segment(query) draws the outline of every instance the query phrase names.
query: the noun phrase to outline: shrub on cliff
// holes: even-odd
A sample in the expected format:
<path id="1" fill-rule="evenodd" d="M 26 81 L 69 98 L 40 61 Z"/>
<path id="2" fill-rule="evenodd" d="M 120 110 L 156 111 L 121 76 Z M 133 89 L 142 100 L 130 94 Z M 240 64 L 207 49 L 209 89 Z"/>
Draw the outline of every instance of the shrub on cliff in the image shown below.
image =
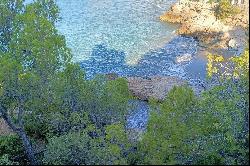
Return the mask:
<path id="1" fill-rule="evenodd" d="M 22 162 L 25 158 L 24 149 L 23 149 L 21 140 L 19 139 L 17 135 L 9 135 L 3 136 L 4 135 L 0 136 L 0 165 L 17 164 L 16 160 L 17 161 Z"/>
<path id="2" fill-rule="evenodd" d="M 31 104 L 30 107 L 33 111 L 25 116 L 26 129 L 30 134 L 35 133 L 39 136 L 45 137 L 47 133 L 58 135 L 65 134 L 73 128 L 84 128 L 89 121 L 95 124 L 97 128 L 102 128 L 113 123 L 119 122 L 124 123 L 128 108 L 127 109 L 127 104 L 130 97 L 126 80 L 121 78 L 109 81 L 103 76 L 99 76 L 91 80 L 85 80 L 84 75 L 84 71 L 77 65 L 71 64 L 66 66 L 66 68 L 55 76 L 50 85 L 50 103 L 46 103 L 46 108 L 43 107 L 44 102 L 37 100 L 30 101 L 37 104 Z"/>
<path id="3" fill-rule="evenodd" d="M 119 124 L 114 124 L 106 127 L 105 131 L 105 135 L 102 135 L 101 131 L 97 129 L 92 125 L 90 125 L 85 129 L 81 131 L 75 132 L 70 132 L 64 135 L 57 137 L 53 137 L 48 140 L 48 143 L 43 160 L 45 164 L 54 164 L 58 165 L 67 164 L 73 165 L 74 164 L 100 165 L 99 164 L 103 165 L 108 165 L 127 164 L 126 157 L 126 153 L 130 146 L 123 125 Z M 98 136 L 92 137 L 88 134 L 91 132 L 95 132 Z"/>
<path id="4" fill-rule="evenodd" d="M 233 68 L 229 75 L 224 76 L 220 74 L 226 71 L 218 68 L 214 69 L 216 63 L 222 64 L 223 59 L 216 57 L 210 66 L 212 73 L 209 75 L 217 74 L 221 76 L 221 84 L 203 93 L 200 98 L 195 98 L 191 89 L 184 87 L 175 88 L 169 93 L 164 101 L 159 108 L 153 107 L 148 126 L 147 131 L 139 143 L 138 151 L 137 162 L 142 164 L 217 164 L 236 165 L 249 164 L 249 111 L 249 63 L 248 59 L 249 55 L 248 50 L 239 57 L 231 58 L 233 65 L 229 65 Z M 227 69 L 230 66 L 224 66 Z"/>
<path id="5" fill-rule="evenodd" d="M 218 2 L 218 6 L 216 7 L 215 12 L 216 17 L 223 20 L 224 19 L 229 17 L 230 16 L 235 15 L 239 13 L 240 13 L 240 9 L 238 7 L 231 5 L 231 4 L 229 0 L 219 0 Z"/>
<path id="6" fill-rule="evenodd" d="M 190 144 L 192 139 L 196 137 L 197 130 L 196 122 L 198 123 L 199 120 L 194 121 L 193 117 L 195 117 L 196 111 L 195 106 L 197 101 L 192 90 L 186 87 L 175 87 L 169 93 L 164 101 L 160 106 L 160 110 L 155 110 L 151 113 L 150 118 L 148 124 L 147 131 L 139 144 L 138 150 L 139 148 L 138 154 L 139 164 L 181 164 L 187 162 L 189 157 L 191 156 L 192 148 L 189 144 Z"/>
<path id="7" fill-rule="evenodd" d="M 173 89 L 160 107 L 160 110 L 152 113 L 148 124 L 147 131 L 139 144 L 138 151 L 138 163 L 145 164 L 231 164 L 248 164 L 249 145 L 248 144 L 249 139 L 248 130 L 248 112 L 249 104 L 247 96 L 243 96 L 235 89 L 232 90 L 230 94 L 224 92 L 232 88 L 230 83 L 226 86 L 217 87 L 203 94 L 203 97 L 199 100 L 194 98 L 191 90 L 182 87 Z"/>

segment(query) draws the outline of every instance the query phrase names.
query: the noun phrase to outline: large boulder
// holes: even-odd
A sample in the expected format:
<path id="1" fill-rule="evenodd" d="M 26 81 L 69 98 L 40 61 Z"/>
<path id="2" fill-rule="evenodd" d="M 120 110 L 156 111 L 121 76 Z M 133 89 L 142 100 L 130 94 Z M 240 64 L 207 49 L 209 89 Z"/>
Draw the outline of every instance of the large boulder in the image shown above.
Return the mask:
<path id="1" fill-rule="evenodd" d="M 134 77 L 127 77 L 129 89 L 132 93 L 135 96 L 142 100 L 148 100 L 151 98 L 153 98 L 159 101 L 165 100 L 164 99 L 169 91 L 175 86 L 179 86 L 187 84 L 188 83 L 184 80 L 177 77 L 167 76 L 153 76 L 148 78 Z"/>

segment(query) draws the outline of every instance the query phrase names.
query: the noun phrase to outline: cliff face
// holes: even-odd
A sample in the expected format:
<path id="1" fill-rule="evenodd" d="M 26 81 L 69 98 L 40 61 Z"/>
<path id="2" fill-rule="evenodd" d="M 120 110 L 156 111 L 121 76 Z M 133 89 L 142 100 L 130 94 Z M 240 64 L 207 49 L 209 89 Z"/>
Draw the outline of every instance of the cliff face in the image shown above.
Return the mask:
<path id="1" fill-rule="evenodd" d="M 246 41 L 245 40 L 246 37 L 245 30 L 249 23 L 249 19 L 245 12 L 241 12 L 241 14 L 231 17 L 227 19 L 223 22 L 217 19 L 215 16 L 214 8 L 216 7 L 217 3 L 210 4 L 202 1 L 198 2 L 194 2 L 187 0 L 182 0 L 172 6 L 170 10 L 160 17 L 160 20 L 175 23 L 179 23 L 182 25 L 177 32 L 178 34 L 191 36 L 197 38 L 201 42 L 208 47 L 213 48 L 227 48 L 231 47 L 237 49 L 244 46 Z"/>

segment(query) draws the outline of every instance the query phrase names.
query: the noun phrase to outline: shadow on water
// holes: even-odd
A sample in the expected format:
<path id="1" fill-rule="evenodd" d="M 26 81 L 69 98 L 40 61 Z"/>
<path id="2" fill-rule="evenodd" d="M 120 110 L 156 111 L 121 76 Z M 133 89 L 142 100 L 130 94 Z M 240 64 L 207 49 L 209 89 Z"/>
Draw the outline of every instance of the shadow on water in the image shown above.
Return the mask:
<path id="1" fill-rule="evenodd" d="M 126 54 L 122 51 L 111 49 L 104 45 L 97 45 L 93 48 L 92 53 L 89 60 L 83 61 L 80 63 L 82 68 L 85 70 L 87 79 L 91 79 L 97 74 L 102 74 L 115 73 L 121 76 L 132 76 L 147 77 L 155 75 L 170 76 L 177 76 L 183 78 L 185 78 L 187 74 L 185 68 L 191 61 L 176 62 L 176 58 L 185 55 L 190 55 L 191 59 L 196 56 L 198 44 L 198 42 L 192 38 L 178 36 L 174 38 L 162 48 L 150 51 L 143 56 L 136 65 L 132 66 L 128 65 L 125 60 Z M 131 110 L 129 111 L 129 115 L 127 118 L 127 128 L 134 128 L 145 129 L 148 120 L 149 112 L 149 106 L 147 102 L 137 100 L 133 100 L 129 102 Z"/>
<path id="2" fill-rule="evenodd" d="M 185 55 L 190 55 L 192 58 L 196 56 L 198 44 L 197 41 L 192 38 L 178 36 L 174 38 L 162 48 L 150 51 L 143 56 L 136 65 L 128 65 L 125 60 L 126 54 L 122 51 L 111 49 L 104 45 L 96 45 L 93 49 L 89 60 L 81 61 L 81 66 L 85 71 L 88 79 L 93 78 L 94 75 L 99 74 L 117 73 L 120 76 L 132 76 L 147 77 L 156 75 L 169 76 L 176 76 L 184 78 L 186 76 L 185 67 L 191 61 L 188 61 L 177 63 L 175 58 Z"/>

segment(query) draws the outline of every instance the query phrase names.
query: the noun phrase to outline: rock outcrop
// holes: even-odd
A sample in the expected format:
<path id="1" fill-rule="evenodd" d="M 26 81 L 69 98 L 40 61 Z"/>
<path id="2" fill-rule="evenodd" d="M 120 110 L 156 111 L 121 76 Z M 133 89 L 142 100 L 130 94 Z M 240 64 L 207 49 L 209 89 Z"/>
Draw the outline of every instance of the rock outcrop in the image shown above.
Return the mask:
<path id="1" fill-rule="evenodd" d="M 127 77 L 129 89 L 132 93 L 133 95 L 137 97 L 141 100 L 148 100 L 149 98 L 153 98 L 157 100 L 161 101 L 165 98 L 167 93 L 175 86 L 179 86 L 187 84 L 187 81 L 184 80 L 177 77 L 165 76 L 154 76 L 147 78 L 147 79 L 139 77 Z"/>
<path id="2" fill-rule="evenodd" d="M 232 48 L 237 49 L 245 46 L 246 41 L 243 39 L 247 38 L 245 29 L 249 24 L 249 18 L 245 12 L 235 16 L 227 19 L 223 22 L 217 19 L 215 16 L 214 8 L 216 7 L 216 3 L 211 4 L 202 2 L 194 2 L 187 0 L 183 0 L 171 6 L 170 10 L 160 17 L 160 20 L 175 23 L 180 23 L 181 25 L 176 34 L 191 36 L 197 38 L 201 42 L 203 46 L 211 48 L 225 48 L 223 49 Z"/>

